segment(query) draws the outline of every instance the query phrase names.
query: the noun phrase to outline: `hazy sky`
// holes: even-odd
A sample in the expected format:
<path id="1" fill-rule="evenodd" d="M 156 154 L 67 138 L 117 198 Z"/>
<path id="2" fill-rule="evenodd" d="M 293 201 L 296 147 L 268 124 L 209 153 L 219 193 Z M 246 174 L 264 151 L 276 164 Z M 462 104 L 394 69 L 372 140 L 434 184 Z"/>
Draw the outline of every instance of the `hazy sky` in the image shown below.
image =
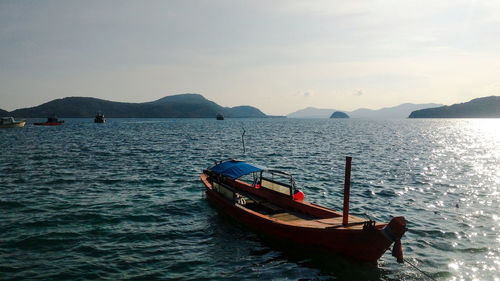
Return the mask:
<path id="1" fill-rule="evenodd" d="M 283 115 L 309 106 L 346 110 L 352 110 L 362 107 L 376 109 L 406 102 L 451 104 L 489 95 L 500 95 L 500 1 L 424 1 L 344 1 L 255 1 L 101 1 L 0 1 L 0 108 L 8 110 L 38 105 L 56 98 L 71 96 L 87 96 L 116 101 L 143 102 L 178 93 L 198 93 L 223 106 L 252 105 L 268 114 Z"/>

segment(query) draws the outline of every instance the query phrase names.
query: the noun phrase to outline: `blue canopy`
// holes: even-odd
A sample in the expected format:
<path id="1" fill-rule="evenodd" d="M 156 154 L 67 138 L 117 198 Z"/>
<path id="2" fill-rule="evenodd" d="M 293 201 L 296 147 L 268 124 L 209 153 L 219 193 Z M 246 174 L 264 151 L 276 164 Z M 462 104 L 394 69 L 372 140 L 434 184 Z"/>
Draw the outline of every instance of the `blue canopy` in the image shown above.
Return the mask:
<path id="1" fill-rule="evenodd" d="M 219 173 L 230 178 L 235 179 L 247 174 L 264 170 L 266 168 L 241 161 L 235 160 L 230 160 L 216 165 L 209 169 L 214 172 Z"/>

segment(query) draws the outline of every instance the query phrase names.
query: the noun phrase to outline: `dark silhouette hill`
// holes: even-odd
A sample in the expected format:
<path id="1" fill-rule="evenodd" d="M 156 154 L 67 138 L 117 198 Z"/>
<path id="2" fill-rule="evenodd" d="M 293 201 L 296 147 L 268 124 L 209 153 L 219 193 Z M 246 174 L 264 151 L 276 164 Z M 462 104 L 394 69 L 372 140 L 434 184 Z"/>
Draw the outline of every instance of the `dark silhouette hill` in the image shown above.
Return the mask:
<path id="1" fill-rule="evenodd" d="M 156 101 L 141 103 L 131 103 L 117 102 L 87 97 L 70 97 L 54 100 L 35 107 L 19 109 L 10 112 L 10 115 L 17 117 L 30 118 L 37 118 L 50 116 L 54 114 L 62 118 L 87 118 L 92 117 L 98 112 L 104 113 L 106 117 L 113 118 L 214 118 L 218 112 L 222 112 L 226 117 L 235 118 L 258 117 L 268 117 L 258 109 L 250 106 L 224 107 L 206 99 L 202 95 L 196 94 L 181 94 L 179 95 L 167 96 Z"/>
<path id="2" fill-rule="evenodd" d="M 10 115 L 10 113 L 8 111 L 0 109 L 0 117 L 6 117 Z"/>
<path id="3" fill-rule="evenodd" d="M 410 114 L 408 118 L 500 118 L 500 96 L 489 96 L 491 97 L 486 97 L 474 99 L 468 102 L 446 106 L 425 109 L 414 111 Z"/>
<path id="4" fill-rule="evenodd" d="M 334 119 L 339 118 L 341 118 L 346 119 L 344 118 L 349 118 L 349 115 L 343 112 L 339 111 L 336 111 L 329 117 Z"/>

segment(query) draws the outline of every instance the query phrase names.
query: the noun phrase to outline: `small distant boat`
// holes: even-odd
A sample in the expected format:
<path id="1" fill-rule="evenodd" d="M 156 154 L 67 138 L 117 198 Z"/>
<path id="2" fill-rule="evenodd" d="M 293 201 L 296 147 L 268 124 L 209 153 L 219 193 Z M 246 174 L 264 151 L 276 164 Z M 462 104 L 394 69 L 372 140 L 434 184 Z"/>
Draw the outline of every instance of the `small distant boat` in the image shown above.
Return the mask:
<path id="1" fill-rule="evenodd" d="M 52 117 L 48 117 L 48 120 L 46 122 L 42 122 L 34 123 L 34 125 L 54 126 L 58 125 L 62 125 L 64 122 L 64 120 L 58 120 L 58 118 L 54 116 Z"/>
<path id="2" fill-rule="evenodd" d="M 404 262 L 400 239 L 406 231 L 406 222 L 404 217 L 393 217 L 389 223 L 383 223 L 352 216 L 348 214 L 349 204 L 350 158 L 346 166 L 346 182 L 344 188 L 344 211 L 340 212 L 328 208 L 304 201 L 304 194 L 296 188 L 294 180 L 291 175 L 281 171 L 267 169 L 263 167 L 236 160 L 221 161 L 214 166 L 203 171 L 201 179 L 206 188 L 207 198 L 229 215 L 237 220 L 259 232 L 282 241 L 286 241 L 291 247 L 297 245 L 329 251 L 358 261 L 375 263 L 394 242 L 394 247 L 392 253 L 400 263 Z"/>
<path id="3" fill-rule="evenodd" d="M 104 114 L 100 113 L 98 113 L 95 117 L 94 122 L 97 123 L 105 123 L 106 121 L 105 116 L 104 118 Z"/>
<path id="4" fill-rule="evenodd" d="M 0 128 L 6 128 L 21 127 L 25 126 L 26 122 L 26 120 L 16 120 L 12 117 L 4 117 L 0 118 Z"/>
<path id="5" fill-rule="evenodd" d="M 216 118 L 218 120 L 224 120 L 224 115 L 221 113 L 217 113 Z"/>

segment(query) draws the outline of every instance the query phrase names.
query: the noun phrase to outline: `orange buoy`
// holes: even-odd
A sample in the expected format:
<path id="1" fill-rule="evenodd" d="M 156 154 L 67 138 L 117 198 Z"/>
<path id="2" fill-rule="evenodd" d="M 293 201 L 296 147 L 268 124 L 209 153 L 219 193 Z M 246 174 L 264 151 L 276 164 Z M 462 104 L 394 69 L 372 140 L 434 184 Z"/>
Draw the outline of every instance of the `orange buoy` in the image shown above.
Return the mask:
<path id="1" fill-rule="evenodd" d="M 293 199 L 298 201 L 302 201 L 304 198 L 304 193 L 302 191 L 298 190 L 296 190 L 294 196 L 293 194 Z"/>

